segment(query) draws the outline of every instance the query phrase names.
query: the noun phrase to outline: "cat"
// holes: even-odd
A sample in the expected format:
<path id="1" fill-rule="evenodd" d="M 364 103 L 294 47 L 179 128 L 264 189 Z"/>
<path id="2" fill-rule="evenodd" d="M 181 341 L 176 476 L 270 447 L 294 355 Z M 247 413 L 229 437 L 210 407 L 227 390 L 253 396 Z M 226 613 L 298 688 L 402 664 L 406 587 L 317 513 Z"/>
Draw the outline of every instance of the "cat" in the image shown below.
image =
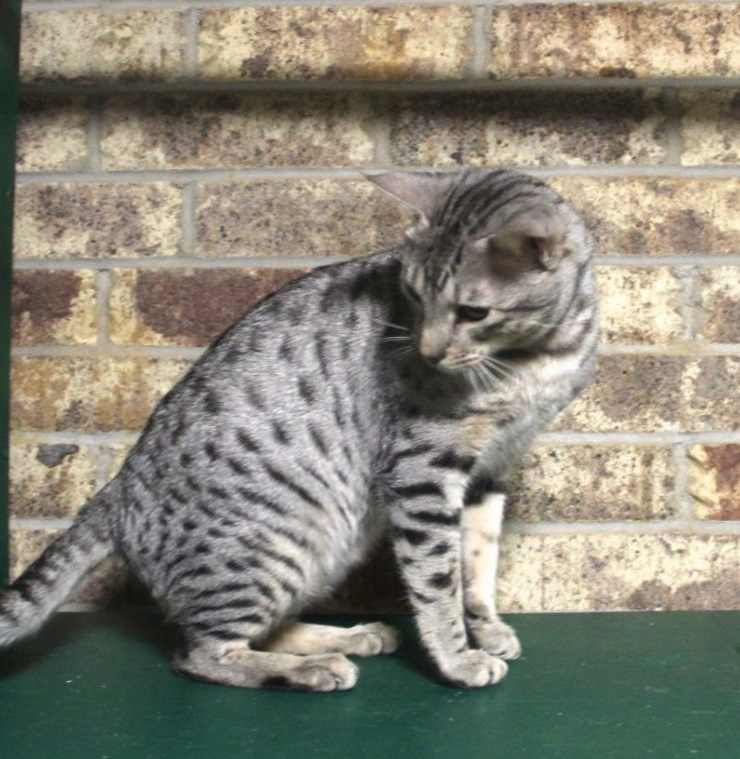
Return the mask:
<path id="1" fill-rule="evenodd" d="M 121 555 L 182 633 L 183 645 L 172 661 L 175 671 L 197 679 L 236 686 L 319 691 L 348 690 L 356 684 L 359 669 L 346 656 L 391 653 L 400 644 L 397 630 L 381 622 L 342 628 L 302 623 L 297 615 L 310 602 L 326 597 L 386 533 L 390 535 L 422 642 L 443 681 L 458 687 L 482 687 L 498 682 L 521 650 L 515 631 L 497 615 L 495 603 L 498 550 L 507 480 L 536 434 L 583 389 L 594 369 L 597 338 L 597 295 L 592 272 L 593 241 L 579 216 L 550 187 L 533 177 L 504 170 L 471 169 L 450 173 L 393 172 L 368 176 L 373 183 L 419 214 L 420 222 L 397 248 L 316 269 L 262 300 L 218 338 L 155 409 L 119 473 L 83 507 L 72 525 L 0 597 L 0 646 L 34 632 L 92 568 L 113 552 Z"/>

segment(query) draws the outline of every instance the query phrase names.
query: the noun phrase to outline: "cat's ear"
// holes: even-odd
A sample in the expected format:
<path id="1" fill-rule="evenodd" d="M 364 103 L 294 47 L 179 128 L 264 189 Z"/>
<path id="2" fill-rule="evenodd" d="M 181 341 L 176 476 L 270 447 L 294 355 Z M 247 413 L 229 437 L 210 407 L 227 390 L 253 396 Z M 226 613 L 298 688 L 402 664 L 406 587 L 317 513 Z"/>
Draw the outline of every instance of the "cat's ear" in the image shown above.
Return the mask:
<path id="1" fill-rule="evenodd" d="M 568 251 L 564 245 L 565 227 L 560 217 L 549 213 L 544 213 L 540 215 L 534 214 L 514 220 L 503 229 L 476 241 L 475 246 L 480 249 L 486 249 L 492 256 L 513 255 L 519 258 L 528 258 L 545 270 L 555 270 Z"/>
<path id="2" fill-rule="evenodd" d="M 365 173 L 364 176 L 373 183 L 396 199 L 409 206 L 421 214 L 427 224 L 439 202 L 442 189 L 444 175 L 436 173 L 414 172 L 389 172 L 376 174 Z"/>

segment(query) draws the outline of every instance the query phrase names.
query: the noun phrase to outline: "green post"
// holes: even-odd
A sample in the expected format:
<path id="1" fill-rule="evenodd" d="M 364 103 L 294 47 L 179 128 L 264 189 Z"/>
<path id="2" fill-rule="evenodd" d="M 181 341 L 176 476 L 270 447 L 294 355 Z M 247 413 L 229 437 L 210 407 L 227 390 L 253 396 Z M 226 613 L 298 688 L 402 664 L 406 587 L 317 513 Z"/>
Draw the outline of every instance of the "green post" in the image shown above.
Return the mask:
<path id="1" fill-rule="evenodd" d="M 20 29 L 20 0 L 0 0 L 0 585 L 7 583 L 9 564 L 9 525 L 8 520 L 9 400 L 10 334 L 13 212 L 16 121 L 18 102 L 18 60 Z"/>

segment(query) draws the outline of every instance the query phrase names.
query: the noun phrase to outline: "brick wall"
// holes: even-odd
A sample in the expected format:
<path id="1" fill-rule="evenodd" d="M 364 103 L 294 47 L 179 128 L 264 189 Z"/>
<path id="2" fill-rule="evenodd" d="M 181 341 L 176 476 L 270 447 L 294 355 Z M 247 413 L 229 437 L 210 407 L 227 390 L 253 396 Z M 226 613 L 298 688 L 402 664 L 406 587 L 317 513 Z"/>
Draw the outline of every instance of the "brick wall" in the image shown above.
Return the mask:
<path id="1" fill-rule="evenodd" d="M 655 608 L 740 608 L 740 435 L 738 428 L 740 353 L 740 20 L 735 3 L 417 4 L 299 6 L 263 2 L 31 0 L 25 4 L 21 62 L 23 95 L 18 152 L 12 425 L 12 570 L 15 575 L 115 471 L 155 402 L 214 335 L 257 298 L 313 265 L 378 249 L 397 240 L 409 218 L 361 179 L 359 169 L 452 167 L 459 164 L 521 167 L 551 181 L 585 216 L 601 240 L 598 274 L 603 300 L 603 347 L 597 381 L 542 437 L 529 456 L 510 510 L 500 599 L 505 610 Z M 377 568 L 355 586 L 363 604 L 396 598 L 399 590 Z M 118 570 L 108 569 L 78 599 L 101 599 L 122 583 Z"/>

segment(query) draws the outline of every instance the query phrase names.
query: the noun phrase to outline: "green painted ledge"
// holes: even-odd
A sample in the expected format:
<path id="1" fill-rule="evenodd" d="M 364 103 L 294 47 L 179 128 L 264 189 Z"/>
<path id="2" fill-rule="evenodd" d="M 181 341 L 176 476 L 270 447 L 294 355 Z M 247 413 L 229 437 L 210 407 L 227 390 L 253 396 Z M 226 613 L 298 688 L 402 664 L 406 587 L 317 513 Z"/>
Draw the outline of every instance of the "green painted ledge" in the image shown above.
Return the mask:
<path id="1" fill-rule="evenodd" d="M 362 675 L 355 691 L 326 695 L 246 691 L 190 681 L 173 676 L 167 662 L 173 635 L 153 615 L 65 614 L 57 616 L 37 638 L 0 654 L 0 754 L 11 759 L 142 759 L 321 758 L 508 759 L 513 756 L 540 759 L 734 759 L 740 755 L 740 612 L 665 612 L 659 613 L 523 614 L 512 617 L 525 645 L 525 657 L 511 665 L 509 676 L 496 687 L 478 691 L 453 690 L 434 681 L 408 617 L 385 618 L 403 628 L 406 642 L 395 656 L 360 661 Z"/>

